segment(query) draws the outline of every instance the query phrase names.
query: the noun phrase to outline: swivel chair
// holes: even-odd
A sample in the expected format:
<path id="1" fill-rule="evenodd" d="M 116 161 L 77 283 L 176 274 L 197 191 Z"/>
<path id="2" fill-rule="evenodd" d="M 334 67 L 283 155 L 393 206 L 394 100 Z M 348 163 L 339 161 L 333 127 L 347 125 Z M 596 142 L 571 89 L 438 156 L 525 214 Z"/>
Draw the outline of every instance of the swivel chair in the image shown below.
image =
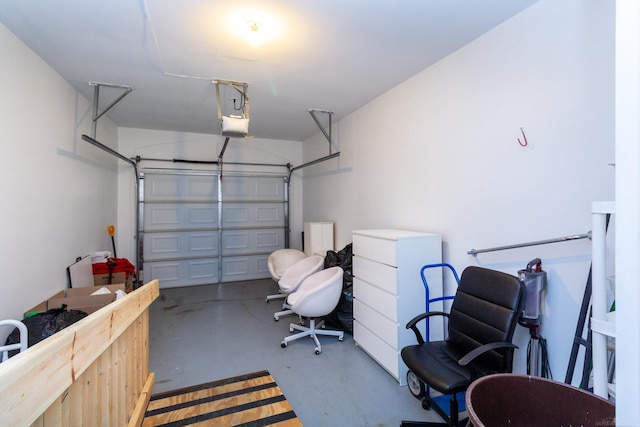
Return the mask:
<path id="1" fill-rule="evenodd" d="M 301 332 L 285 337 L 281 344 L 282 349 L 286 347 L 289 342 L 308 336 L 314 339 L 316 345 L 315 350 L 316 355 L 321 353 L 321 345 L 317 335 L 328 335 L 338 337 L 339 342 L 344 340 L 344 331 L 323 329 L 325 320 L 320 320 L 316 325 L 316 319 L 330 314 L 338 304 L 342 292 L 344 270 L 340 267 L 332 267 L 320 271 L 306 278 L 297 290 L 289 295 L 287 299 L 292 311 L 299 315 L 310 319 L 309 327 L 291 323 L 290 328 L 291 334 L 296 330 Z"/>
<path id="2" fill-rule="evenodd" d="M 324 263 L 324 257 L 317 255 L 311 255 L 300 260 L 286 269 L 282 276 L 278 282 L 280 293 L 288 297 L 293 292 L 295 292 L 304 280 L 311 275 L 323 269 Z M 290 308 L 290 304 L 285 300 L 282 311 L 276 312 L 274 315 L 274 320 L 278 321 L 281 316 L 294 314 Z"/>
<path id="3" fill-rule="evenodd" d="M 457 393 L 465 391 L 474 380 L 489 374 L 512 372 L 513 351 L 516 346 L 511 342 L 520 315 L 525 286 L 517 277 L 501 272 L 479 267 L 469 266 L 463 272 L 449 313 L 437 312 L 424 313 L 409 321 L 406 327 L 415 333 L 418 344 L 404 347 L 401 351 L 401 357 L 409 369 L 407 379 L 411 393 L 418 398 L 422 398 L 422 406 L 426 409 L 432 408 L 444 419 L 446 423 L 402 422 L 402 427 L 444 425 L 459 426 Z M 435 315 L 448 317 L 448 337 L 443 341 L 426 342 L 417 326 L 419 321 Z M 426 386 L 449 397 L 449 415 L 429 396 Z"/>
<path id="4" fill-rule="evenodd" d="M 275 251 L 270 254 L 267 260 L 268 269 L 271 276 L 274 281 L 278 282 L 286 270 L 286 269 L 300 260 L 308 256 L 304 252 L 294 249 L 286 248 L 284 249 L 280 249 Z M 266 303 L 273 299 L 279 299 L 286 298 L 287 294 L 280 293 L 273 295 L 268 295 L 266 298 Z"/>

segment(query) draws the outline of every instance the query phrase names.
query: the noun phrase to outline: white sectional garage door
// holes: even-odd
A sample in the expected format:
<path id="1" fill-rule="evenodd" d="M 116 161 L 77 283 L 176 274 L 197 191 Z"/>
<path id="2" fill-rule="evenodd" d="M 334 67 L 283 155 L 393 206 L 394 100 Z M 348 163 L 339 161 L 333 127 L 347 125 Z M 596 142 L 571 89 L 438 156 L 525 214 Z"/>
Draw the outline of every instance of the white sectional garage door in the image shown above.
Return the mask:
<path id="1" fill-rule="evenodd" d="M 141 182 L 140 218 L 142 223 L 140 235 L 144 280 L 159 279 L 162 288 L 257 279 L 270 277 L 267 267 L 267 257 L 272 251 L 285 247 L 286 201 L 285 176 L 236 176 L 201 173 L 170 172 L 143 172 Z"/>

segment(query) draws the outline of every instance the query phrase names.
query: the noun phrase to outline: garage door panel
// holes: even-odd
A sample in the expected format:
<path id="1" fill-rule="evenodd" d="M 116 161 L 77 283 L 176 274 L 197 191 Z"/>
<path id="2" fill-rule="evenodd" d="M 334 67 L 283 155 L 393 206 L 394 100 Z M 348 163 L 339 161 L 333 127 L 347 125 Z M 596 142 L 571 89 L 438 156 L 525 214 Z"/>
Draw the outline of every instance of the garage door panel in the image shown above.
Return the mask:
<path id="1" fill-rule="evenodd" d="M 224 203 L 222 210 L 222 224 L 223 228 L 228 227 L 281 227 L 284 223 L 284 206 L 280 203 L 263 203 L 259 204 L 253 203 Z"/>
<path id="2" fill-rule="evenodd" d="M 145 231 L 205 228 L 218 228 L 218 213 L 217 204 L 210 204 L 188 203 L 180 204 L 164 203 L 160 204 L 154 203 L 146 203 L 144 211 L 144 223 Z"/>
<path id="3" fill-rule="evenodd" d="M 145 193 L 145 201 L 185 201 L 189 200 L 194 201 L 217 201 L 217 179 L 209 175 L 164 174 L 146 174 L 144 179 Z"/>
<path id="4" fill-rule="evenodd" d="M 284 247 L 284 229 L 268 229 L 264 230 L 256 229 L 248 230 L 224 230 L 222 233 L 222 252 L 224 255 L 247 254 L 261 252 L 271 252 Z"/>
<path id="5" fill-rule="evenodd" d="M 207 259 L 177 260 L 170 261 L 144 262 L 144 270 L 145 280 L 149 280 L 156 278 L 160 278 L 160 288 L 166 288 L 207 284 L 218 283 L 218 258 L 209 258 Z"/>
<path id="6" fill-rule="evenodd" d="M 231 282 L 235 281 L 259 279 L 269 277 L 269 273 L 266 267 L 266 261 L 269 255 L 255 255 L 251 256 L 240 256 L 222 257 L 222 282 Z"/>
<path id="7" fill-rule="evenodd" d="M 218 252 L 218 235 L 217 231 L 195 231 L 193 232 L 175 232 L 153 233 L 145 233 L 144 238 L 144 256 L 145 260 L 154 260 L 170 258 L 183 258 L 190 257 L 217 256 Z"/>
<path id="8" fill-rule="evenodd" d="M 223 201 L 284 201 L 284 194 L 283 179 L 280 177 L 225 177 L 222 182 Z"/>

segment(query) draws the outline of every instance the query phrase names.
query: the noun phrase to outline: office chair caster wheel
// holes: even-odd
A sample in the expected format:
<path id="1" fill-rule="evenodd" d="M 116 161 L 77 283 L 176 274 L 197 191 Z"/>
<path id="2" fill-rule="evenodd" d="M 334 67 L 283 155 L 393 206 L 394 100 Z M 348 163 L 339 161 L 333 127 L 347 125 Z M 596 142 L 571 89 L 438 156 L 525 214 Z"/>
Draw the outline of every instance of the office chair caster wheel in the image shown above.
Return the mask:
<path id="1" fill-rule="evenodd" d="M 316 348 L 315 350 L 315 354 L 317 355 L 321 354 L 321 350 L 320 348 Z"/>
<path id="2" fill-rule="evenodd" d="M 294 330 L 291 326 L 289 329 L 290 334 L 291 333 L 295 332 L 294 331 Z"/>
<path id="3" fill-rule="evenodd" d="M 281 344 L 281 348 L 285 348 L 287 347 L 287 343 L 283 341 Z"/>
<path id="4" fill-rule="evenodd" d="M 422 398 L 426 394 L 426 390 L 425 385 L 417 376 L 413 371 L 409 370 L 406 375 L 408 388 L 412 395 L 418 399 Z"/>
<path id="5" fill-rule="evenodd" d="M 276 322 L 279 320 L 279 317 L 276 316 L 275 315 L 273 319 L 275 323 Z"/>
<path id="6" fill-rule="evenodd" d="M 341 343 L 344 339 L 344 337 L 338 337 L 338 339 Z"/>

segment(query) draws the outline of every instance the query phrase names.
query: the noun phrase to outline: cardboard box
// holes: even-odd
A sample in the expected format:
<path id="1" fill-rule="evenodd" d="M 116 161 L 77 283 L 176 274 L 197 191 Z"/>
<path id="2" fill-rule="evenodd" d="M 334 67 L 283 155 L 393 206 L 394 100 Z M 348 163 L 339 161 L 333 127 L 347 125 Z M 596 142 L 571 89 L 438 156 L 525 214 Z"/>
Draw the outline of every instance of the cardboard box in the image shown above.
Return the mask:
<path id="1" fill-rule="evenodd" d="M 115 273 L 112 273 L 112 277 L 111 284 L 125 284 L 125 292 L 131 292 L 133 289 L 133 277 L 130 273 L 127 279 L 127 272 L 119 272 Z M 109 274 L 93 274 L 94 282 L 94 286 L 102 286 L 109 285 Z"/>
<path id="2" fill-rule="evenodd" d="M 49 309 L 58 308 L 65 304 L 68 310 L 79 310 L 90 314 L 116 300 L 116 290 L 125 290 L 125 284 L 118 284 L 114 285 L 109 285 L 103 286 L 111 291 L 109 294 L 95 295 L 90 294 L 104 287 L 100 286 L 77 288 L 72 288 L 60 291 L 51 297 L 32 308 L 24 313 L 25 317 L 29 314 L 47 311 Z"/>

